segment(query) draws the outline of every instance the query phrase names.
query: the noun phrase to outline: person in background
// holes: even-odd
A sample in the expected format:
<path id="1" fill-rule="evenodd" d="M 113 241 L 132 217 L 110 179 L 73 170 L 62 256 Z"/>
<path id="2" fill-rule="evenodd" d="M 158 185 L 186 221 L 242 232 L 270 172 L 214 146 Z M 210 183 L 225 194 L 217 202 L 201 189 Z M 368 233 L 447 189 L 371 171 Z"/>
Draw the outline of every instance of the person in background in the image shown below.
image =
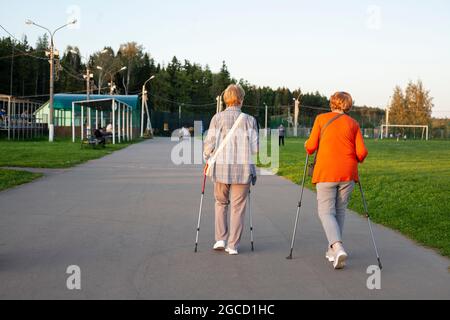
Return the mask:
<path id="1" fill-rule="evenodd" d="M 343 269 L 348 255 L 344 248 L 342 237 L 347 206 L 355 185 L 359 181 L 358 170 L 358 163 L 362 163 L 366 159 L 368 152 L 365 146 L 362 134 L 358 123 L 347 114 L 351 110 L 353 103 L 351 95 L 345 92 L 337 92 L 331 97 L 330 104 L 332 112 L 319 115 L 316 120 L 310 137 L 305 144 L 306 151 L 311 155 L 318 151 L 317 160 L 314 170 L 312 181 L 316 185 L 319 217 L 328 240 L 328 248 L 325 256 L 332 263 L 335 269 Z"/>
<path id="2" fill-rule="evenodd" d="M 98 144 L 102 145 L 106 145 L 106 140 L 103 131 L 102 127 L 94 130 L 94 134 L 95 138 L 100 142 Z"/>
<path id="3" fill-rule="evenodd" d="M 281 124 L 279 127 L 279 146 L 285 146 L 285 136 L 286 130 L 285 132 L 285 127 Z"/>
<path id="4" fill-rule="evenodd" d="M 3 108 L 1 109 L 0 110 L 0 120 L 5 121 L 6 116 L 6 112 L 4 108 Z"/>

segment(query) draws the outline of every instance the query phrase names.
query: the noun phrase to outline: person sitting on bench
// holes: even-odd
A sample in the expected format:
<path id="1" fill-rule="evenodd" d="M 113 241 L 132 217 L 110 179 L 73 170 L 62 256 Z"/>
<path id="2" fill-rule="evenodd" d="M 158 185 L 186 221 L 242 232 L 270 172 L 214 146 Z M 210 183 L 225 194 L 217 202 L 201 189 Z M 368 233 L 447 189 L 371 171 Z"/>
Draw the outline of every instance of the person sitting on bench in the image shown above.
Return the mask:
<path id="1" fill-rule="evenodd" d="M 95 130 L 94 133 L 95 138 L 99 141 L 98 144 L 100 145 L 104 145 L 106 144 L 106 140 L 103 133 L 102 128 L 99 128 Z"/>
<path id="2" fill-rule="evenodd" d="M 6 117 L 6 113 L 5 109 L 2 108 L 0 111 L 0 119 L 1 121 L 5 121 Z"/>

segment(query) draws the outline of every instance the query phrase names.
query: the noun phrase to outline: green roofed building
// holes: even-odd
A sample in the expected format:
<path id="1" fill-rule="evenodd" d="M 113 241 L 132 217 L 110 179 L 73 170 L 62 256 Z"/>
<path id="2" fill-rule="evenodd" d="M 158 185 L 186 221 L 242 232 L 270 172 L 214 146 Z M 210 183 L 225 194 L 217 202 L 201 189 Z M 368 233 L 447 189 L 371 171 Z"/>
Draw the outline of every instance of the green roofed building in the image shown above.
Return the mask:
<path id="1" fill-rule="evenodd" d="M 113 131 L 118 141 L 135 138 L 139 136 L 141 115 L 140 110 L 140 100 L 138 95 L 130 95 L 126 96 L 118 95 L 90 95 L 88 100 L 87 95 L 83 94 L 56 94 L 54 97 L 54 115 L 55 137 L 64 137 L 84 138 L 92 134 L 93 130 L 100 127 L 105 129 L 109 124 Z M 36 118 L 41 119 L 44 123 L 48 123 L 49 107 L 49 101 L 40 107 L 35 113 Z"/>

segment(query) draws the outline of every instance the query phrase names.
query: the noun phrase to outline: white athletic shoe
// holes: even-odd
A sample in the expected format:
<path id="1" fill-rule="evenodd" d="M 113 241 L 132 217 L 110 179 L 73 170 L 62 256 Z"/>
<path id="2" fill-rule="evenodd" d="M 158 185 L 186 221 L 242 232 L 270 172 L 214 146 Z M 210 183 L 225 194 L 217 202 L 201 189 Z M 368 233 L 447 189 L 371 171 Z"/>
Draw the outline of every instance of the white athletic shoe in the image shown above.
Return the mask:
<path id="1" fill-rule="evenodd" d="M 336 249 L 335 248 L 334 260 L 333 265 L 334 269 L 342 269 L 345 267 L 348 256 L 344 249 L 342 245 L 338 245 Z"/>
<path id="2" fill-rule="evenodd" d="M 333 248 L 329 248 L 326 253 L 325 256 L 326 259 L 330 262 L 334 262 L 334 253 L 332 249 Z"/>
<path id="3" fill-rule="evenodd" d="M 226 245 L 225 241 L 221 240 L 219 241 L 217 241 L 214 246 L 213 249 L 217 251 L 221 251 L 225 249 Z"/>
<path id="4" fill-rule="evenodd" d="M 225 251 L 226 252 L 230 255 L 238 255 L 238 251 L 235 249 L 226 248 Z"/>

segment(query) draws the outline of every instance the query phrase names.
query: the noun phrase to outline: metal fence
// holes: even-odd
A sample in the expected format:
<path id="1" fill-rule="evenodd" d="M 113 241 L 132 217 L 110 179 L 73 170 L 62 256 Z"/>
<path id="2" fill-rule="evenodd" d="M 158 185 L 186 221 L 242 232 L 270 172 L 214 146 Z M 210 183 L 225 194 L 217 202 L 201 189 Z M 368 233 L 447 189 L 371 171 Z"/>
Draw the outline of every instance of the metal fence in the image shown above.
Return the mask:
<path id="1" fill-rule="evenodd" d="M 46 119 L 36 117 L 35 112 L 40 107 L 40 103 L 4 95 L 0 95 L 0 134 L 10 140 L 24 140 L 38 138 L 44 136 L 48 131 L 46 123 Z"/>

